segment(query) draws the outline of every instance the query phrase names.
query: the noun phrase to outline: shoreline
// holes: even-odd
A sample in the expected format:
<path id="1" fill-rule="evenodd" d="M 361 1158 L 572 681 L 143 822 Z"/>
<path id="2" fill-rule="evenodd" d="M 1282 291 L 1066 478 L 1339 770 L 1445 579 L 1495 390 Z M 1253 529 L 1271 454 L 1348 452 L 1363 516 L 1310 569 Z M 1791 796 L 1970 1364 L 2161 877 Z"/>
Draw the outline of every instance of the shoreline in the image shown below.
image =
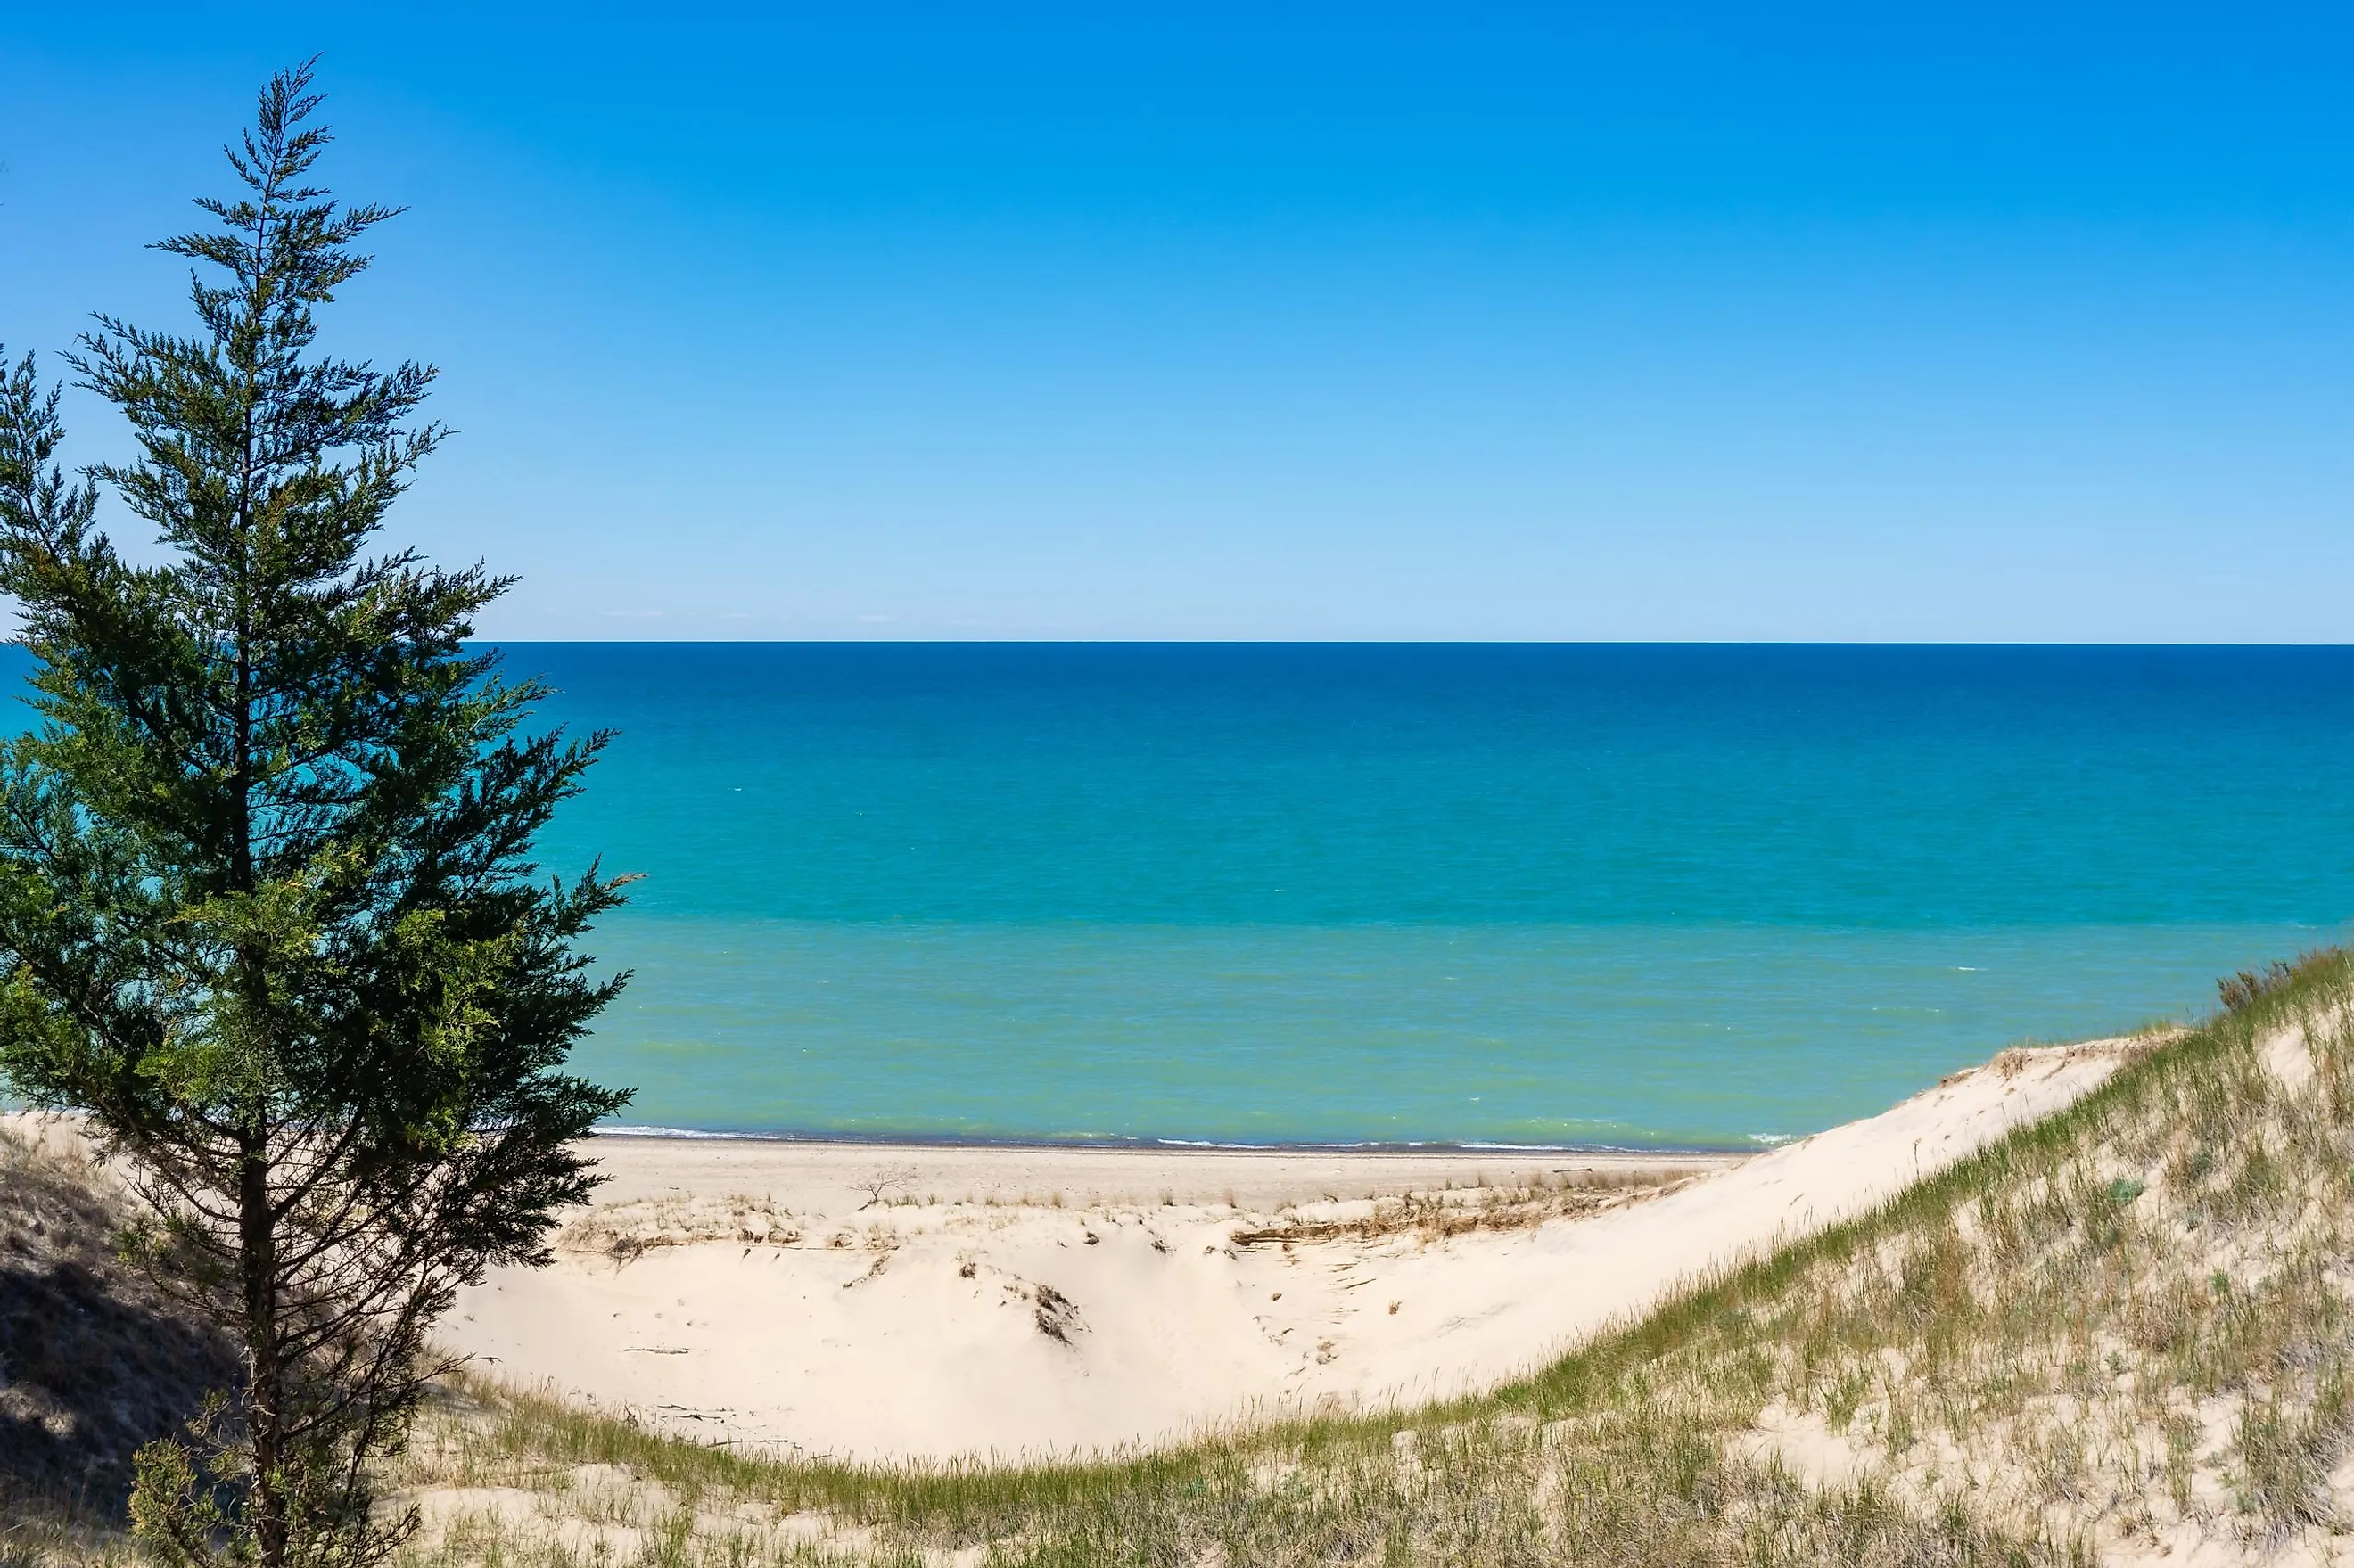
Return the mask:
<path id="1" fill-rule="evenodd" d="M 876 1141 L 600 1135 L 590 1145 L 605 1181 L 594 1201 L 598 1206 L 643 1202 L 671 1195 L 757 1197 L 799 1214 L 839 1215 L 885 1206 L 1040 1207 L 1103 1205 L 1218 1207 L 1263 1212 L 1298 1203 L 1375 1199 L 1415 1191 L 1541 1185 L 1573 1172 L 1590 1177 L 1634 1179 L 1733 1168 L 1766 1151 L 1407 1149 Z"/>
<path id="2" fill-rule="evenodd" d="M 608 1183 L 556 1235 L 553 1267 L 501 1269 L 460 1294 L 443 1341 L 491 1376 L 704 1440 L 864 1462 L 1022 1461 L 1140 1451 L 1246 1420 L 1416 1404 L 1497 1385 L 1655 1306 L 1691 1281 L 1856 1214 L 2091 1090 L 2146 1043 L 2133 1037 L 2004 1053 L 1879 1113 L 1767 1150 L 1732 1154 L 1011 1146 L 601 1137 L 593 1150 Z"/>
<path id="3" fill-rule="evenodd" d="M 783 1130 L 715 1129 L 626 1124 L 591 1128 L 588 1136 L 599 1142 L 627 1140 L 841 1146 L 888 1149 L 1099 1150 L 1180 1153 L 1190 1151 L 1320 1154 L 1581 1155 L 1679 1158 L 1745 1158 L 1815 1134 L 1753 1134 L 1741 1142 L 1675 1144 L 1616 1144 L 1595 1142 L 1511 1142 L 1478 1139 L 1246 1141 L 1136 1135 L 927 1134 L 911 1132 L 869 1133 Z"/>

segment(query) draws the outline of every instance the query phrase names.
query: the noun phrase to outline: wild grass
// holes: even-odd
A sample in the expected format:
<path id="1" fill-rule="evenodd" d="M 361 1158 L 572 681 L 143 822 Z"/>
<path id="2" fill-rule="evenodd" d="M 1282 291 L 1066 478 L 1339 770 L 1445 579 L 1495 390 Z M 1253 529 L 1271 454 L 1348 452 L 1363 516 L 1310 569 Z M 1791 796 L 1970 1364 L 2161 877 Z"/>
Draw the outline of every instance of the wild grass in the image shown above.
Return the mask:
<path id="1" fill-rule="evenodd" d="M 2134 1552 L 2253 1562 L 2353 1529 L 2354 1464 L 2354 959 L 2335 951 L 2247 979 L 2222 1016 L 2154 1044 L 2088 1097 L 1904 1192 L 1881 1210 L 1707 1282 L 1516 1385 L 1409 1414 L 1297 1420 L 1104 1463 L 885 1467 L 782 1459 L 695 1443 L 543 1396 L 461 1380 L 436 1404 L 390 1479 L 428 1515 L 406 1567 L 858 1563 L 886 1564 L 1876 1564 L 2078 1563 Z M 1481 1197 L 1449 1211 L 1474 1217 L 1568 1201 L 1553 1192 Z M 749 1213 L 680 1222 L 681 1233 L 790 1221 Z M 1264 1240 L 1322 1245 L 1299 1221 Z M 1633 1197 L 1588 1188 L 1576 1203 Z"/>
<path id="2" fill-rule="evenodd" d="M 769 1199 L 740 1196 L 707 1200 L 667 1195 L 628 1202 L 594 1206 L 558 1230 L 552 1243 L 557 1250 L 603 1255 L 623 1263 L 656 1248 L 733 1242 L 745 1245 L 791 1245 L 803 1241 L 804 1223 Z"/>

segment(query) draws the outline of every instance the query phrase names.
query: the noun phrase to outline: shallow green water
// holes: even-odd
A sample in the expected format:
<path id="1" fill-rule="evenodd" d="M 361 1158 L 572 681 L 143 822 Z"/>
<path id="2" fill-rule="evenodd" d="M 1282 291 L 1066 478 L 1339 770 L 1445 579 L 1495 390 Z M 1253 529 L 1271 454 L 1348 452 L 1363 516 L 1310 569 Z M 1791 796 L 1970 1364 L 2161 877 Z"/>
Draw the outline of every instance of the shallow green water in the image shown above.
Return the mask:
<path id="1" fill-rule="evenodd" d="M 2354 652 L 2348 650 L 757 645 L 523 645 L 511 657 L 565 687 L 557 716 L 623 730 L 612 756 L 546 841 L 552 865 L 596 853 L 648 878 L 596 946 L 639 978 L 584 1054 L 599 1073 L 641 1086 L 631 1121 L 691 1129 L 1255 1141 L 1450 1141 L 1718 1144 L 1797 1135 L 1874 1108 L 2013 1040 L 2096 1033 L 2205 1005 L 2216 973 L 2326 938 L 2354 908 Z"/>

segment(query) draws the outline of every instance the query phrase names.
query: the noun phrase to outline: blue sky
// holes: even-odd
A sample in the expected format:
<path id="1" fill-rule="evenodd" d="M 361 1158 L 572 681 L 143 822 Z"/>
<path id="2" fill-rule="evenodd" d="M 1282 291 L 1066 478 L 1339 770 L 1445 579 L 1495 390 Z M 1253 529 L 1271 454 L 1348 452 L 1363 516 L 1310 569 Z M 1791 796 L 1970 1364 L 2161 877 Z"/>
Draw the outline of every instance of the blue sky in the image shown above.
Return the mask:
<path id="1" fill-rule="evenodd" d="M 316 52 L 342 140 L 328 172 L 345 195 L 411 205 L 330 325 L 337 347 L 441 366 L 438 412 L 461 431 L 396 520 L 403 538 L 524 577 L 483 630 L 504 638 L 933 637 L 2354 641 L 2354 23 L 2322 7 L 1672 6 L 316 6 L 91 5 L 0 11 L 0 342 L 60 349 L 94 308 L 159 324 L 183 321 L 179 266 L 139 247 L 184 225 L 270 69 Z M 78 405 L 83 454 L 111 455 L 121 435 Z"/>

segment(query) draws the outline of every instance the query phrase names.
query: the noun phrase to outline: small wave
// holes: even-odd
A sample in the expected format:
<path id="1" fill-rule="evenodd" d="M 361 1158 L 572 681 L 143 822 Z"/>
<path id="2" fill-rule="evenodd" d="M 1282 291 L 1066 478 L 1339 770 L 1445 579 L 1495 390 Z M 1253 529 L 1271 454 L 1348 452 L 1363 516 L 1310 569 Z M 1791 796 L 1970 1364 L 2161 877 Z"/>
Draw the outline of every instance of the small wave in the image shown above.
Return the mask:
<path id="1" fill-rule="evenodd" d="M 1153 1146 L 1159 1147 L 1271 1152 L 1293 1152 L 1345 1151 L 1404 1147 L 1419 1149 L 1420 1144 L 1397 1145 L 1368 1141 L 1301 1143 L 1235 1141 L 1168 1138 L 1157 1138 L 1150 1140 Z"/>
<path id="2" fill-rule="evenodd" d="M 772 1134 L 620 1124 L 599 1124 L 590 1129 L 594 1136 L 604 1136 L 696 1140 L 756 1141 L 787 1142 L 798 1140 Z"/>
<path id="3" fill-rule="evenodd" d="M 1484 1141 L 1467 1141 L 1458 1146 L 1466 1150 L 1515 1152 L 1579 1152 L 1575 1146 L 1554 1143 L 1512 1143 Z"/>

